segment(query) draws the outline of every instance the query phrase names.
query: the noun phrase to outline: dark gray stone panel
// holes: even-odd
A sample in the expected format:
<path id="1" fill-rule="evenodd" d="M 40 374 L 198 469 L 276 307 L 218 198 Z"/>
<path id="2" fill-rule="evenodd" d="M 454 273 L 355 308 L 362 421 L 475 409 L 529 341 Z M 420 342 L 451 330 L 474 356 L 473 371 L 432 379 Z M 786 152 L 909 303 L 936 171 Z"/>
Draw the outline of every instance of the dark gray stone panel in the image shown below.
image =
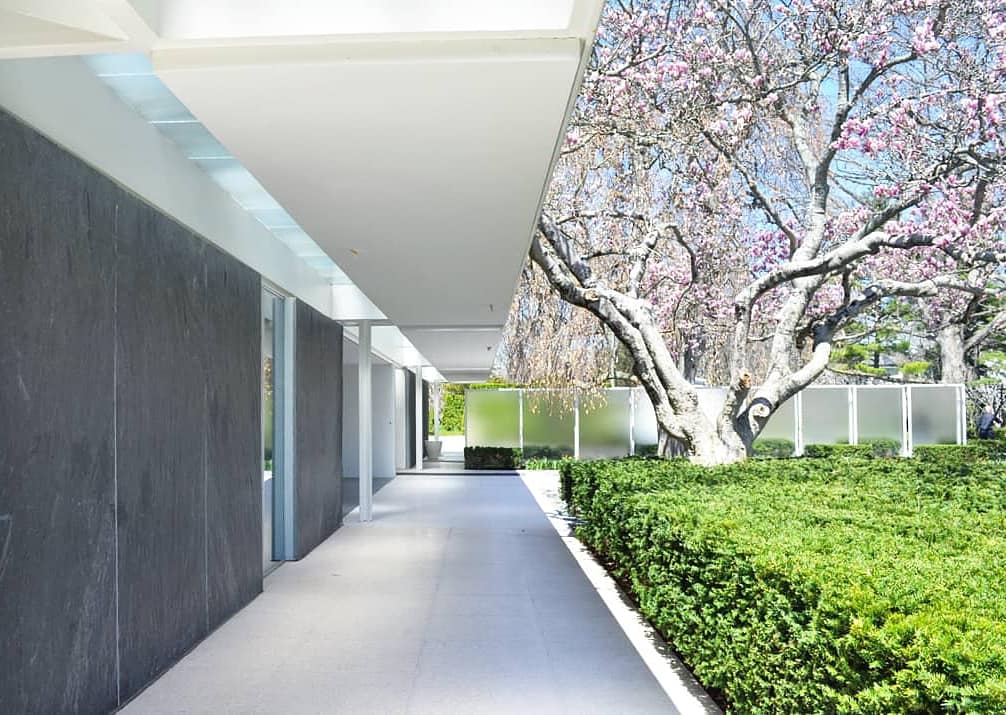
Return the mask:
<path id="1" fill-rule="evenodd" d="M 204 344 L 208 337 L 206 311 L 205 243 L 174 222 L 129 196 L 118 204 L 117 375 L 117 447 L 120 610 L 121 694 L 129 698 L 207 633 L 207 549 L 206 526 L 207 390 L 204 365 Z"/>
<path id="2" fill-rule="evenodd" d="M 302 558 L 338 528 L 342 519 L 341 461 L 342 409 L 342 365 L 343 331 L 341 325 L 323 316 L 306 304 L 298 302 L 296 324 L 296 371 L 295 405 L 296 415 L 295 434 L 296 550 L 297 558 Z"/>
<path id="3" fill-rule="evenodd" d="M 14 713 L 104 712 L 116 705 L 115 668 L 113 398 L 113 298 L 115 257 L 111 213 L 104 210 L 114 186 L 8 115 L 0 111 L 0 326 L 0 548 L 0 712 Z"/>
<path id="4" fill-rule="evenodd" d="M 414 372 L 406 370 L 406 430 L 407 452 L 406 463 L 409 468 L 416 467 L 416 402 L 415 398 L 416 382 L 416 376 Z"/>
<path id="5" fill-rule="evenodd" d="M 430 423 L 430 405 L 431 401 L 430 396 L 431 386 L 425 379 L 422 383 L 422 431 L 424 443 L 423 452 L 424 456 L 428 456 L 426 453 L 425 442 L 430 439 L 429 425 Z"/>
<path id="6" fill-rule="evenodd" d="M 208 339 L 205 345 L 208 408 L 207 503 L 209 627 L 213 628 L 250 601 L 262 590 L 261 407 L 261 283 L 258 274 L 210 246 L 207 250 L 207 311 Z"/>

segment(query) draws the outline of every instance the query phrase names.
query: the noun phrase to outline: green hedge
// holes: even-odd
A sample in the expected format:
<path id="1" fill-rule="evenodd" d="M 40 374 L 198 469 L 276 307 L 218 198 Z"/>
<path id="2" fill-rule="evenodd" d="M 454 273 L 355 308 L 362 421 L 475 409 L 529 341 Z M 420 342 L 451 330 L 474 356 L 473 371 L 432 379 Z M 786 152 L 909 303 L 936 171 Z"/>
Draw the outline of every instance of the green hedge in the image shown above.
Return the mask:
<path id="1" fill-rule="evenodd" d="M 885 457 L 892 458 L 900 456 L 902 444 L 900 439 L 877 438 L 873 439 L 861 439 L 860 444 L 872 447 L 873 457 Z"/>
<path id="2" fill-rule="evenodd" d="M 833 459 L 837 458 L 856 459 L 869 459 L 873 458 L 873 447 L 868 445 L 828 444 L 809 444 L 804 447 L 804 456 L 808 458 L 817 459 Z"/>
<path id="3" fill-rule="evenodd" d="M 914 456 L 921 461 L 932 463 L 947 464 L 970 463 L 984 461 L 1003 461 L 1006 457 L 1006 442 L 998 440 L 977 440 L 964 445 L 930 445 L 914 447 Z"/>
<path id="4" fill-rule="evenodd" d="M 466 469 L 523 469 L 523 457 L 522 450 L 517 448 L 497 447 L 464 447 L 464 464 Z"/>
<path id="5" fill-rule="evenodd" d="M 445 388 L 442 393 L 440 430 L 441 434 L 464 434 L 465 400 L 463 391 L 454 390 Z M 434 430 L 434 416 L 431 408 L 429 430 L 431 435 Z"/>
<path id="6" fill-rule="evenodd" d="M 578 533 L 632 589 L 645 616 L 663 633 L 705 686 L 722 692 L 735 713 L 767 714 L 844 713 L 1006 713 L 1006 580 L 1001 569 L 1006 540 L 1006 487 L 995 464 L 980 461 L 866 460 L 833 457 L 808 460 L 751 461 L 729 467 L 702 469 L 683 460 L 571 462 L 562 466 L 562 492 L 583 522 Z"/>
<path id="7" fill-rule="evenodd" d="M 570 448 L 558 448 L 549 446 L 529 445 L 525 444 L 523 448 L 523 453 L 526 459 L 532 459 L 559 460 L 573 457 L 573 450 Z"/>
<path id="8" fill-rule="evenodd" d="M 775 459 L 792 457 L 795 450 L 795 445 L 793 440 L 773 438 L 759 438 L 753 444 L 754 457 L 759 458 L 771 458 Z"/>
<path id="9" fill-rule="evenodd" d="M 524 468 L 530 470 L 560 470 L 564 464 L 572 460 L 570 457 L 554 458 L 548 458 L 535 457 L 531 458 L 526 458 L 524 462 Z"/>

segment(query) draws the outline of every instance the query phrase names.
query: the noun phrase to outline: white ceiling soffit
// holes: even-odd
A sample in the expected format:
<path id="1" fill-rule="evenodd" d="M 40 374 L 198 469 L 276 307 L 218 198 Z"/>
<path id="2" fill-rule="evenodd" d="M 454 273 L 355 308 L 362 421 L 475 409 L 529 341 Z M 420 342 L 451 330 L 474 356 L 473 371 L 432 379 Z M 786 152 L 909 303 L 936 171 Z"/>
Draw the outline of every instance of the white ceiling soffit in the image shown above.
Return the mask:
<path id="1" fill-rule="evenodd" d="M 0 15 L 4 21 L 0 25 L 0 37 L 16 39 L 21 36 L 21 44 L 33 44 L 46 38 L 44 33 L 53 33 L 53 37 L 61 35 L 68 41 L 94 39 L 123 40 L 126 36 L 122 31 L 95 2 L 88 0 L 0 0 Z"/>
<path id="2" fill-rule="evenodd" d="M 155 70 L 173 92 L 248 169 L 382 311 L 396 325 L 500 325 L 504 324 L 581 60 L 582 42 L 568 38 L 555 40 L 460 41 L 171 50 L 154 54 Z"/>
<path id="3" fill-rule="evenodd" d="M 325 35 L 378 35 L 396 33 L 554 31 L 565 30 L 570 24 L 575 0 L 378 0 L 301 0 L 297 2 L 265 0 L 162 0 L 156 27 L 161 37 L 180 40 Z"/>
<path id="4" fill-rule="evenodd" d="M 343 345 L 343 365 L 358 365 L 359 361 L 359 351 L 358 344 L 354 341 L 348 338 L 344 338 Z M 389 364 L 387 360 L 376 354 L 372 354 L 372 365 L 385 365 Z"/>
<path id="5" fill-rule="evenodd" d="M 123 50 L 142 46 L 149 47 L 153 36 L 146 24 L 139 19 L 129 0 L 0 0 L 0 58 L 33 57 L 85 54 L 96 52 Z"/>
<path id="6" fill-rule="evenodd" d="M 397 326 L 389 325 L 371 325 L 371 342 L 372 354 L 386 363 L 409 369 L 422 366 L 425 379 L 435 381 L 445 380 L 435 368 L 429 365 L 430 361 L 427 356 L 418 351 L 411 341 L 403 334 Z M 346 325 L 344 331 L 345 341 L 354 345 L 354 352 L 350 353 L 350 362 L 354 364 L 358 361 L 358 353 L 359 329 L 357 325 Z"/>
<path id="7" fill-rule="evenodd" d="M 423 328 L 403 329 L 404 335 L 415 347 L 422 354 L 446 376 L 450 373 L 476 374 L 475 380 L 480 381 L 487 379 L 503 329 L 496 327 L 474 328 Z"/>

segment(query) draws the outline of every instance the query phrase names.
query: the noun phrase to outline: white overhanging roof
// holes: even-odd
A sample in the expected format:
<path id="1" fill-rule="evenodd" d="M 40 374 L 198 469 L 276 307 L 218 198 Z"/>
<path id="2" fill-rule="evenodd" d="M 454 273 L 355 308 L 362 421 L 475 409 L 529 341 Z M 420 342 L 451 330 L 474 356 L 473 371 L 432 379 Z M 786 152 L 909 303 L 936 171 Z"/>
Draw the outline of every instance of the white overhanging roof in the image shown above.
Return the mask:
<path id="1" fill-rule="evenodd" d="M 374 318 L 393 330 L 386 340 L 400 352 L 397 361 L 431 364 L 448 380 L 485 378 L 491 366 L 554 160 L 595 32 L 603 0 L 300 0 L 21 0 L 0 0 L 0 57 L 120 53 L 91 60 L 95 72 L 141 112 L 289 248 L 333 285 L 332 317 L 348 322 Z M 162 105 L 135 87 L 158 84 Z"/>

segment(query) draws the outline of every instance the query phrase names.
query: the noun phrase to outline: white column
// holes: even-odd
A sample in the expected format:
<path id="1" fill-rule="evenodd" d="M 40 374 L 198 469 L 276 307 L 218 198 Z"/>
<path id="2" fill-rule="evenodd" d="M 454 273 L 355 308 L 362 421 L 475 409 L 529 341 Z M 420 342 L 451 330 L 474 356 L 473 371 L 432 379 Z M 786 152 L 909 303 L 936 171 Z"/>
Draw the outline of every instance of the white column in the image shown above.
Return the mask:
<path id="1" fill-rule="evenodd" d="M 803 393 L 799 392 L 791 399 L 794 399 L 794 437 L 795 443 L 794 452 L 794 456 L 803 456 L 804 451 L 803 416 Z"/>
<path id="2" fill-rule="evenodd" d="M 963 384 L 957 387 L 957 444 L 967 444 L 967 425 L 966 402 L 966 388 Z"/>
<path id="3" fill-rule="evenodd" d="M 580 408 L 579 391 L 574 387 L 574 459 L 580 459 Z"/>
<path id="4" fill-rule="evenodd" d="M 849 436 L 849 444 L 854 445 L 859 445 L 858 422 L 858 387 L 854 386 L 847 387 L 848 393 L 849 427 L 848 426 Z"/>
<path id="5" fill-rule="evenodd" d="M 415 369 L 416 377 L 415 398 L 415 408 L 416 420 L 415 424 L 416 444 L 416 470 L 420 472 L 423 468 L 423 452 L 424 448 L 423 429 L 422 398 L 423 396 L 422 365 L 417 365 Z"/>
<path id="6" fill-rule="evenodd" d="M 433 406 L 434 436 L 434 440 L 440 441 L 440 424 L 441 412 L 443 405 L 442 395 L 444 383 L 437 383 L 432 391 L 433 401 Z"/>
<path id="7" fill-rule="evenodd" d="M 358 414 L 359 424 L 358 432 L 359 495 L 359 518 L 362 523 L 372 520 L 373 498 L 373 461 L 372 406 L 372 366 L 371 343 L 371 324 L 367 321 L 362 321 L 359 326 L 358 394 L 359 404 Z"/>
<path id="8" fill-rule="evenodd" d="M 630 456 L 635 455 L 634 426 L 636 398 L 635 388 L 629 387 L 629 406 L 630 410 L 629 415 L 629 452 Z"/>
<path id="9" fill-rule="evenodd" d="M 904 432 L 904 442 L 905 456 L 910 457 L 914 456 L 914 439 L 912 419 L 912 409 L 911 388 L 908 386 L 902 386 L 903 394 Z"/>
<path id="10" fill-rule="evenodd" d="M 524 428 L 523 413 L 524 391 L 523 389 L 518 389 L 518 425 L 519 429 L 518 446 L 522 451 L 524 447 Z"/>

